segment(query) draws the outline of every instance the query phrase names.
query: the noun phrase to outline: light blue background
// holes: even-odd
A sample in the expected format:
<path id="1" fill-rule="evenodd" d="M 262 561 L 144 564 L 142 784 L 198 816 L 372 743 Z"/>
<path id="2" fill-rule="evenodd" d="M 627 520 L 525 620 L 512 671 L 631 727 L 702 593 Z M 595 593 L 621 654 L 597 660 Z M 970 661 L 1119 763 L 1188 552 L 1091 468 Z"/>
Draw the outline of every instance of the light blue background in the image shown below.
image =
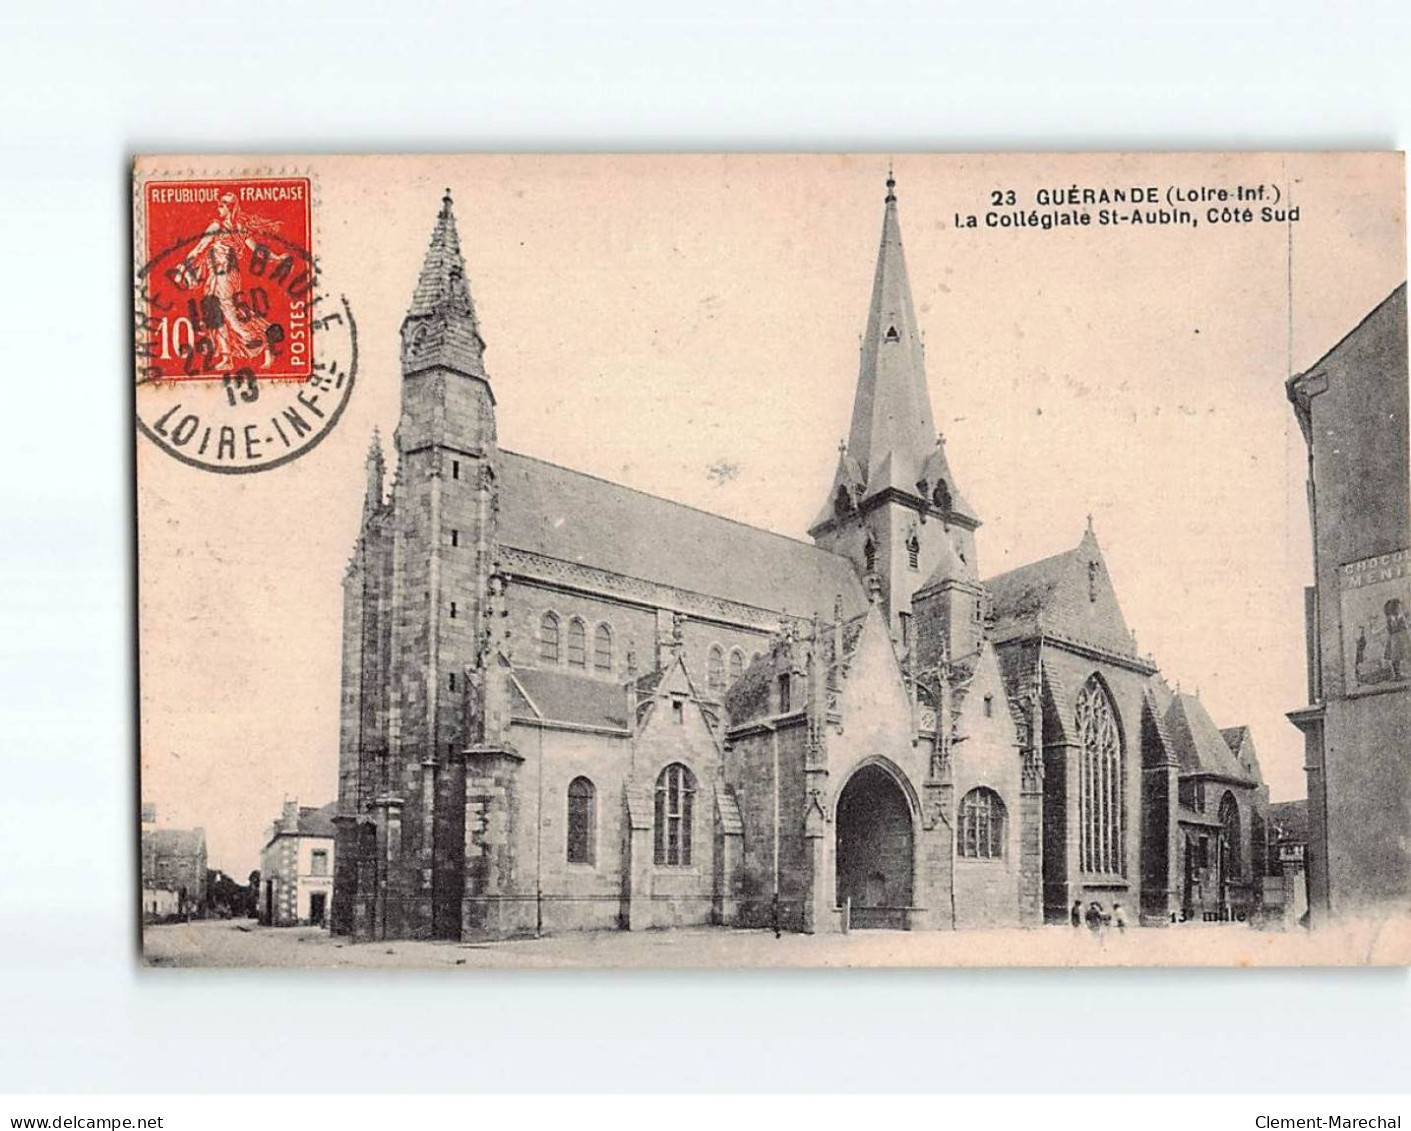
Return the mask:
<path id="1" fill-rule="evenodd" d="M 1139 4 L 823 4 L 711 3 L 708 17 L 670 17 L 670 4 L 475 6 L 359 3 L 54 5 L 20 0 L 0 15 L 4 156 L 0 177 L 0 461 L 0 751 L 0 1090 L 228 1091 L 538 1089 L 1373 1091 L 1408 1087 L 1411 996 L 1405 971 L 676 973 L 386 975 L 139 971 L 133 923 L 133 659 L 127 346 L 129 155 L 142 150 L 781 149 L 950 150 L 1401 147 L 1411 121 L 1411 29 L 1406 4 L 1183 4 L 1184 16 L 1134 20 Z"/>

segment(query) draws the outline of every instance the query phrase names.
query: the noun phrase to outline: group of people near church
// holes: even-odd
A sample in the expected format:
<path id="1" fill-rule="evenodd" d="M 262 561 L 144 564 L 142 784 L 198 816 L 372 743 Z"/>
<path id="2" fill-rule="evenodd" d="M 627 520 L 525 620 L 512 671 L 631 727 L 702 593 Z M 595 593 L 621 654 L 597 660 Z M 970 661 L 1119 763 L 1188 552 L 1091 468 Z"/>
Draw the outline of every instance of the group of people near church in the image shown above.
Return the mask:
<path id="1" fill-rule="evenodd" d="M 1128 924 L 1125 912 L 1120 902 L 1114 902 L 1110 912 L 1105 911 L 1101 902 L 1096 900 L 1090 901 L 1085 911 L 1082 899 L 1076 899 L 1070 911 L 1070 924 L 1075 929 L 1087 928 L 1096 939 L 1102 939 L 1109 928 L 1115 929 L 1119 935 L 1124 934 Z"/>

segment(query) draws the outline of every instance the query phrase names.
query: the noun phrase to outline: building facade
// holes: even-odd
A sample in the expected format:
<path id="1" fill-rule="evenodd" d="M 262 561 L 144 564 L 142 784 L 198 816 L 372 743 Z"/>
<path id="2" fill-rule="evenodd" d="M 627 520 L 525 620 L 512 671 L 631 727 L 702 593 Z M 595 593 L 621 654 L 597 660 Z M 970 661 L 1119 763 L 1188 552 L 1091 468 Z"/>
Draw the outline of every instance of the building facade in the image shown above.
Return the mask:
<path id="1" fill-rule="evenodd" d="M 1283 911 L 1287 922 L 1306 925 L 1309 905 L 1307 884 L 1306 853 L 1308 834 L 1308 804 L 1306 798 L 1289 801 L 1272 803 L 1270 807 L 1270 830 L 1269 847 L 1271 871 L 1275 872 L 1283 890 Z"/>
<path id="2" fill-rule="evenodd" d="M 580 928 L 635 928 L 714 923 L 821 932 L 853 927 L 957 928 L 1065 922 L 1072 902 L 1123 903 L 1132 922 L 1179 920 L 1186 889 L 1182 791 L 1183 751 L 1166 726 L 1174 699 L 1127 629 L 1091 522 L 1070 551 L 985 580 L 975 545 L 981 516 L 960 491 L 935 424 L 890 179 L 850 431 L 807 543 L 734 522 L 500 447 L 494 395 L 448 192 L 401 332 L 402 404 L 391 477 L 376 436 L 368 455 L 365 506 L 345 581 L 334 931 L 357 938 L 470 937 Z M 1241 770 L 1229 775 L 1246 839 L 1264 794 Z M 1230 855 L 1210 901 L 1243 897 Z"/>
<path id="3" fill-rule="evenodd" d="M 336 802 L 320 808 L 300 807 L 296 801 L 286 801 L 279 819 L 275 821 L 261 855 L 261 885 L 256 917 L 265 926 L 327 925 L 333 904 L 336 849 L 333 820 L 336 810 Z"/>
<path id="4" fill-rule="evenodd" d="M 144 921 L 153 921 L 180 915 L 203 915 L 206 907 L 207 861 L 205 834 L 203 828 L 183 829 L 158 827 L 155 807 L 144 802 L 141 813 L 142 913 Z"/>
<path id="5" fill-rule="evenodd" d="M 1411 911 L 1411 610 L 1411 471 L 1407 434 L 1408 390 L 1406 287 L 1404 283 L 1312 367 L 1290 379 L 1286 388 L 1308 448 L 1308 493 L 1313 539 L 1315 580 L 1305 595 L 1309 704 L 1288 715 L 1305 735 L 1308 804 L 1307 879 L 1311 918 L 1315 925 L 1334 916 Z"/>

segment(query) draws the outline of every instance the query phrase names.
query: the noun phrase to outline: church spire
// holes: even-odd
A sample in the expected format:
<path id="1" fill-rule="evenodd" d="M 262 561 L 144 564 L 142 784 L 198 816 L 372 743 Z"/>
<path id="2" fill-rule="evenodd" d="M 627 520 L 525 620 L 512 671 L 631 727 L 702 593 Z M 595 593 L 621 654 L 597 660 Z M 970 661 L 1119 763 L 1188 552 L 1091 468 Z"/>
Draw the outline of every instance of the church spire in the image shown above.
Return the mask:
<path id="1" fill-rule="evenodd" d="M 404 376 L 433 368 L 443 368 L 485 380 L 483 358 L 484 345 L 468 283 L 452 206 L 452 197 L 448 187 L 443 198 L 421 272 L 402 328 Z"/>
<path id="2" fill-rule="evenodd" d="M 366 487 L 363 516 L 365 525 L 371 520 L 382 506 L 383 502 L 385 471 L 385 462 L 379 432 L 374 428 L 365 462 L 366 478 Z"/>
<path id="3" fill-rule="evenodd" d="M 889 168 L 883 227 L 861 356 L 861 362 L 847 449 L 867 478 L 866 493 L 869 497 L 891 487 L 912 494 L 937 437 L 925 373 L 923 349 L 903 252 L 894 177 Z"/>

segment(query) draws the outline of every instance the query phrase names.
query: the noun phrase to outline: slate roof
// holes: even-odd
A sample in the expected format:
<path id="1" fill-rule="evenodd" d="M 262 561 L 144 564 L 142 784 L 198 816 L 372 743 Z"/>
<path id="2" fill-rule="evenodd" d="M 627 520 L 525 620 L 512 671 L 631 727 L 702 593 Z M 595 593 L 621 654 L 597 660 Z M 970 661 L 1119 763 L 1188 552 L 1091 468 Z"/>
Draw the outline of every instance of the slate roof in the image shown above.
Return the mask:
<path id="1" fill-rule="evenodd" d="M 924 368 L 924 353 L 905 262 L 894 184 L 889 181 L 882 232 L 862 348 L 847 450 L 861 466 L 867 479 L 866 494 L 870 496 L 890 486 L 913 493 L 924 461 L 937 437 Z"/>
<path id="2" fill-rule="evenodd" d="M 414 318 L 435 315 L 449 310 L 467 317 L 472 327 L 476 327 L 476 318 L 467 280 L 449 190 L 442 203 L 408 312 L 408 317 Z"/>
<path id="3" fill-rule="evenodd" d="M 142 831 L 143 848 L 157 855 L 189 855 L 201 852 L 206 844 L 203 828 L 189 829 L 162 828 Z"/>
<path id="4" fill-rule="evenodd" d="M 716 800 L 722 831 L 727 835 L 737 835 L 743 833 L 744 825 L 734 793 L 728 788 L 716 791 Z"/>
<path id="5" fill-rule="evenodd" d="M 984 582 L 991 595 L 994 627 L 993 638 L 998 645 L 1013 639 L 1036 635 L 1041 629 L 1047 634 L 1076 640 L 1136 659 L 1134 643 L 1124 619 L 1095 536 L 1090 528 L 1076 547 L 990 578 Z M 1090 563 L 1096 563 L 1096 572 L 1090 576 Z"/>
<path id="6" fill-rule="evenodd" d="M 1034 630 L 1039 617 L 1062 582 L 1066 571 L 1078 553 L 1075 548 L 1055 555 L 1026 564 L 987 580 L 985 584 L 990 591 L 995 621 L 994 637 L 998 638 Z"/>
<path id="7" fill-rule="evenodd" d="M 1250 774 L 1257 778 L 1262 777 L 1262 772 L 1254 745 L 1250 727 L 1245 725 L 1221 728 L 1221 733 L 1237 761 L 1243 766 L 1247 766 Z"/>
<path id="8" fill-rule="evenodd" d="M 499 482 L 498 538 L 502 545 L 765 610 L 798 616 L 831 615 L 836 597 L 841 596 L 846 614 L 864 610 L 867 598 L 848 560 L 803 542 L 524 455 L 501 450 L 497 463 Z"/>
<path id="9" fill-rule="evenodd" d="M 781 669 L 776 662 L 775 651 L 772 647 L 749 665 L 739 679 L 732 684 L 725 694 L 725 704 L 731 727 L 768 715 L 773 681 Z M 829 671 L 829 685 L 836 688 L 838 684 L 832 622 L 821 622 L 820 626 L 818 652 L 821 661 Z M 844 620 L 842 628 L 842 648 L 844 662 L 855 652 L 865 619 L 865 613 Z M 802 656 L 812 644 L 812 632 L 800 636 L 793 644 Z M 802 706 L 801 702 L 793 705 L 795 710 Z"/>
<path id="10" fill-rule="evenodd" d="M 513 688 L 511 712 L 515 718 L 627 730 L 626 695 L 622 684 L 552 670 L 525 668 L 513 672 L 519 686 Z M 530 697 L 527 702 L 519 688 Z"/>
<path id="11" fill-rule="evenodd" d="M 1225 740 L 1231 751 L 1238 755 L 1240 748 L 1244 741 L 1249 735 L 1249 726 L 1242 726 L 1226 727 L 1220 728 L 1221 735 Z"/>
<path id="12" fill-rule="evenodd" d="M 406 349 L 403 355 L 404 364 L 421 372 L 441 365 L 463 373 L 483 377 L 483 343 L 470 293 L 448 190 L 442 204 L 403 328 Z"/>
<path id="13" fill-rule="evenodd" d="M 337 810 L 337 802 L 331 802 L 321 807 L 299 807 L 298 834 L 302 836 L 335 837 L 335 830 L 333 820 Z"/>
<path id="14" fill-rule="evenodd" d="M 771 656 L 762 656 L 749 665 L 739 679 L 734 682 L 726 692 L 725 705 L 730 724 L 734 725 L 769 714 L 770 685 L 774 675 L 774 664 Z"/>
<path id="15" fill-rule="evenodd" d="M 946 457 L 943 438 L 938 436 L 936 444 L 922 466 L 919 478 L 927 483 L 933 503 L 936 484 L 944 482 L 950 495 L 950 501 L 947 513 L 968 518 L 978 523 L 978 516 L 957 487 Z"/>
<path id="16" fill-rule="evenodd" d="M 948 580 L 974 578 L 974 571 L 967 568 L 965 563 L 961 561 L 949 537 L 942 537 L 937 540 L 938 561 L 927 581 L 916 593 L 923 593 L 938 587 Z"/>
<path id="17" fill-rule="evenodd" d="M 1288 801 L 1272 803 L 1269 807 L 1270 822 L 1276 830 L 1278 839 L 1306 843 L 1308 836 L 1308 810 L 1306 798 Z"/>
<path id="18" fill-rule="evenodd" d="M 1217 728 L 1201 701 L 1189 693 L 1176 692 L 1167 711 L 1165 723 L 1178 759 L 1181 775 L 1210 775 L 1241 782 L 1255 784 L 1235 758 L 1221 731 Z"/>

